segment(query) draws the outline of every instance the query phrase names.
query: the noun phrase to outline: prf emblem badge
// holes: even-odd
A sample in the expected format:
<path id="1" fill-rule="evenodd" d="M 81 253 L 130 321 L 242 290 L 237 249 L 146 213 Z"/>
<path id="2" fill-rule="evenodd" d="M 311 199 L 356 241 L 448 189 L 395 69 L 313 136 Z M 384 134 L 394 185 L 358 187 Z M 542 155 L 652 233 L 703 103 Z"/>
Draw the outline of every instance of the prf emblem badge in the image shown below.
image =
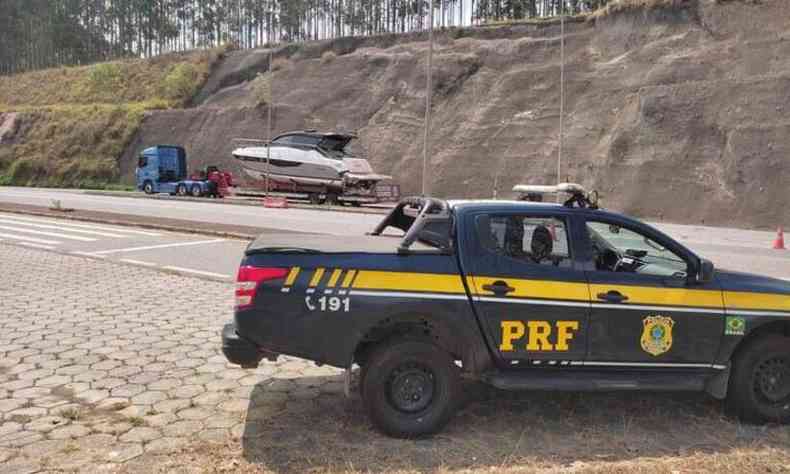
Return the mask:
<path id="1" fill-rule="evenodd" d="M 673 341 L 672 336 L 672 329 L 674 325 L 674 320 L 670 317 L 660 316 L 648 316 L 643 321 L 643 332 L 641 338 L 641 345 L 644 351 L 654 356 L 658 356 L 668 351 L 672 346 Z"/>

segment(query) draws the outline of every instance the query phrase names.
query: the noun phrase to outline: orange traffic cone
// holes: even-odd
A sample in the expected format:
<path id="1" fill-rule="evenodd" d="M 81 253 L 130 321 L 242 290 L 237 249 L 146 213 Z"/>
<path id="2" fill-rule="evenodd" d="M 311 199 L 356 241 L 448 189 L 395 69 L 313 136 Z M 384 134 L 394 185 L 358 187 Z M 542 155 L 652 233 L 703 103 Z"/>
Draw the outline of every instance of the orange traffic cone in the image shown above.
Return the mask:
<path id="1" fill-rule="evenodd" d="M 773 249 L 785 250 L 783 231 L 782 227 L 777 228 L 777 236 L 773 243 Z"/>

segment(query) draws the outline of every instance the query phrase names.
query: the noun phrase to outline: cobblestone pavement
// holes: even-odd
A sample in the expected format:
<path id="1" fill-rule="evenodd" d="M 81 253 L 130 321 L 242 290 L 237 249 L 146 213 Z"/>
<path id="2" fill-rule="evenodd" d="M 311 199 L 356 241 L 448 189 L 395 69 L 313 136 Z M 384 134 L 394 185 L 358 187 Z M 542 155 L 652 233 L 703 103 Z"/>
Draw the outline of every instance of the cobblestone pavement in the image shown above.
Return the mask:
<path id="1" fill-rule="evenodd" d="M 337 371 L 297 359 L 282 358 L 276 363 L 263 364 L 256 370 L 245 370 L 227 364 L 219 349 L 220 328 L 231 317 L 232 285 L 167 274 L 151 270 L 0 244 L 0 467 L 3 473 L 102 468 L 112 470 L 147 453 L 166 453 L 193 442 L 238 440 L 250 429 L 244 421 L 253 396 L 258 414 L 284 407 L 290 399 L 308 399 L 322 393 L 342 394 L 342 378 Z"/>

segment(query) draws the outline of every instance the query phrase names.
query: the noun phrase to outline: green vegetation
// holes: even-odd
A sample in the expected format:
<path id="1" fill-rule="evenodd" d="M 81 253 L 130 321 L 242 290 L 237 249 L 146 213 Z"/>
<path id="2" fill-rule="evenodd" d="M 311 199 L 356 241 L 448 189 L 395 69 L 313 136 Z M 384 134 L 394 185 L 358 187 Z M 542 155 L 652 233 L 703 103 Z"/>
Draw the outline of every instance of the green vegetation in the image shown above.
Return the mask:
<path id="1" fill-rule="evenodd" d="M 274 43 L 310 41 L 346 37 L 424 31 L 432 6 L 436 26 L 443 28 L 553 17 L 564 11 L 571 15 L 590 13 L 614 0 L 418 0 L 260 0 L 5 0 L 0 3 L 0 75 L 66 65 L 81 65 L 128 57 L 154 57 L 165 52 L 184 51 L 233 44 L 241 48 L 252 48 Z"/>
<path id="2" fill-rule="evenodd" d="M 271 83 L 272 73 L 259 73 L 251 84 L 256 105 L 265 105 L 271 102 Z"/>
<path id="3" fill-rule="evenodd" d="M 594 19 L 630 10 L 648 10 L 662 8 L 679 7 L 686 3 L 686 0 L 611 0 L 594 12 L 590 17 Z"/>
<path id="4" fill-rule="evenodd" d="M 18 111 L 17 120 L 24 125 L 12 143 L 0 145 L 0 185 L 72 187 L 91 189 L 129 189 L 119 184 L 118 161 L 137 130 L 147 110 L 179 107 L 189 102 L 206 80 L 214 63 L 223 52 L 218 49 L 161 56 L 150 60 L 132 60 L 111 62 L 84 67 L 50 69 L 0 78 L 0 112 Z"/>
<path id="5" fill-rule="evenodd" d="M 118 181 L 118 160 L 142 120 L 144 108 L 137 106 L 110 106 L 92 105 L 88 106 L 76 106 L 20 113 L 19 119 L 30 124 L 23 142 L 0 149 L 0 183 L 33 186 L 62 186 L 86 188 L 103 188 Z"/>
<path id="6" fill-rule="evenodd" d="M 49 69 L 11 76 L 0 76 L 0 111 L 33 107 L 70 104 L 113 104 L 147 102 L 179 106 L 194 95 L 209 75 L 211 67 L 222 53 L 222 49 L 209 50 L 165 55 L 149 60 L 126 60 L 81 67 Z"/>

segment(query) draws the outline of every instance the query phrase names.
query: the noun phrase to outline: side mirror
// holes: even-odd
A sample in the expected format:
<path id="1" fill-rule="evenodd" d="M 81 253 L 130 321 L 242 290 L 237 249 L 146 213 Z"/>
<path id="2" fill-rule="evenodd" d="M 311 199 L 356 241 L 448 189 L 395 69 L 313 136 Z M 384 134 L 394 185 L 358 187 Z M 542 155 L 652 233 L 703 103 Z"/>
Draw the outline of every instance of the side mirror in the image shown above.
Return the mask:
<path id="1" fill-rule="evenodd" d="M 697 283 L 707 283 L 713 281 L 714 271 L 714 267 L 713 263 L 709 260 L 705 259 L 700 259 L 700 263 L 697 274 L 696 279 Z"/>

